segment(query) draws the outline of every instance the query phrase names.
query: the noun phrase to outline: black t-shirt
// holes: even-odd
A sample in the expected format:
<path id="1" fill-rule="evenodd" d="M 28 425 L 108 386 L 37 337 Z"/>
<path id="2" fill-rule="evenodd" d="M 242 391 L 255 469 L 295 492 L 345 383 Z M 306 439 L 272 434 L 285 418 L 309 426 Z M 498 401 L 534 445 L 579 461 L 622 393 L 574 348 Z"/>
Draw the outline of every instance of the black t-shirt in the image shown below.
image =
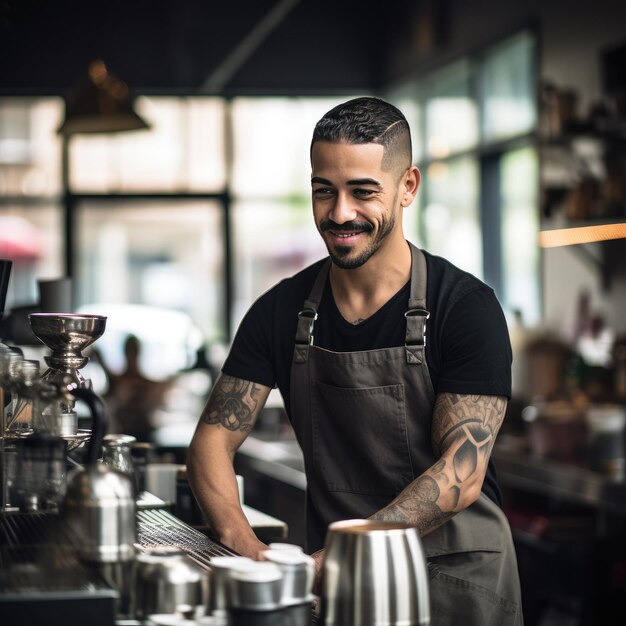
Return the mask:
<path id="1" fill-rule="evenodd" d="M 492 289 L 478 279 L 456 267 L 446 260 L 424 251 L 427 265 L 427 308 L 430 313 L 426 334 L 426 360 L 435 393 L 446 392 L 466 394 L 510 396 L 512 355 L 505 317 Z M 321 260 L 288 279 L 283 280 L 256 300 L 243 319 L 222 370 L 225 374 L 279 389 L 288 415 L 290 411 L 290 373 L 294 347 L 298 313 L 309 295 L 322 264 Z M 328 279 L 314 327 L 314 345 L 337 352 L 380 349 L 405 345 L 405 315 L 408 305 L 410 283 L 403 287 L 373 315 L 356 325 L 345 320 L 335 305 Z M 482 489 L 495 503 L 500 503 L 500 495 L 491 461 Z"/>

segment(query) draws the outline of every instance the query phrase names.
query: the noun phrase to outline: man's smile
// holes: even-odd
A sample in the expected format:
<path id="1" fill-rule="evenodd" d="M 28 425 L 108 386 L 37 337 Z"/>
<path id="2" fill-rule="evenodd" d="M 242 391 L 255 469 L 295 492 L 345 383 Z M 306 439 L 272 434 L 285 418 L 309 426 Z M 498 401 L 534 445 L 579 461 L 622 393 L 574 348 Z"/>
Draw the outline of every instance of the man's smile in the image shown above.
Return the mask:
<path id="1" fill-rule="evenodd" d="M 338 224 L 330 220 L 325 220 L 320 223 L 320 230 L 322 233 L 327 232 L 333 236 L 342 239 L 346 239 L 357 236 L 362 233 L 371 233 L 374 229 L 373 225 L 367 222 L 357 223 L 352 221 L 342 224 Z"/>

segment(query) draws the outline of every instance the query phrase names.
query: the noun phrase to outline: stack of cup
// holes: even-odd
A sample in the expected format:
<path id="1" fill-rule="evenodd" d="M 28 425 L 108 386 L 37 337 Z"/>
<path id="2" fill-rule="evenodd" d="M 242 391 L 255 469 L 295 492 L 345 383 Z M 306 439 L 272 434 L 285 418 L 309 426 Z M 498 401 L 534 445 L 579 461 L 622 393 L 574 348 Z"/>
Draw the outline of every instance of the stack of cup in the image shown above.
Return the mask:
<path id="1" fill-rule="evenodd" d="M 314 598 L 312 592 L 315 570 L 314 560 L 297 546 L 289 544 L 271 544 L 269 549 L 262 554 L 264 561 L 256 561 L 243 557 L 220 556 L 212 558 L 209 579 L 209 597 L 207 615 L 221 624 L 232 626 L 310 626 L 312 618 L 312 602 Z"/>
<path id="2" fill-rule="evenodd" d="M 228 622 L 228 612 L 230 604 L 229 592 L 230 578 L 231 573 L 236 569 L 245 567 L 255 562 L 248 558 L 239 556 L 218 556 L 212 558 L 210 562 L 208 603 L 207 610 L 207 615 L 224 624 Z"/>
<path id="3" fill-rule="evenodd" d="M 277 549 L 271 549 L 263 553 L 264 558 L 278 567 L 282 574 L 282 586 L 281 603 L 285 610 L 285 624 L 296 626 L 308 626 L 311 622 L 311 612 L 314 596 L 312 592 L 315 574 L 315 563 L 313 558 L 305 554 L 299 549 L 287 549 L 281 547 Z"/>
<path id="4" fill-rule="evenodd" d="M 283 577 L 280 569 L 275 564 L 265 561 L 254 561 L 247 566 L 231 571 L 229 589 L 230 600 L 229 613 L 229 626 L 286 626 L 285 615 L 285 608 L 282 603 Z"/>

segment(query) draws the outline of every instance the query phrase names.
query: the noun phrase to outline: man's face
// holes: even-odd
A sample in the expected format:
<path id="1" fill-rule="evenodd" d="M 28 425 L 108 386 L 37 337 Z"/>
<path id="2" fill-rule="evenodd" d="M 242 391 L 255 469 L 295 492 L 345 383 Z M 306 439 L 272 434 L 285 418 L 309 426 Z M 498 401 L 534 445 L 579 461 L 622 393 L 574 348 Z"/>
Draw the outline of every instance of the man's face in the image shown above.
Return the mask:
<path id="1" fill-rule="evenodd" d="M 319 141 L 314 143 L 312 150 L 312 200 L 315 223 L 326 245 L 333 262 L 342 269 L 353 269 L 361 266 L 383 246 L 390 233 L 395 231 L 399 213 L 399 197 L 402 181 L 397 172 L 382 169 L 384 146 L 377 144 L 354 144 Z"/>

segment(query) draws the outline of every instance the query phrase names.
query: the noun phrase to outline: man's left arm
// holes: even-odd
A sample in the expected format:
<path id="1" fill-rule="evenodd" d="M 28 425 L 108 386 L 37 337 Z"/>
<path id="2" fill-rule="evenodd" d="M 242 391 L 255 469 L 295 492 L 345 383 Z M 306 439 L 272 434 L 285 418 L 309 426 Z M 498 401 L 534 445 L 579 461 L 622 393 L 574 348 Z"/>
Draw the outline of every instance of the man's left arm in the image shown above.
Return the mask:
<path id="1" fill-rule="evenodd" d="M 422 536 L 434 530 L 456 514 L 469 506 L 479 497 L 493 446 L 504 417 L 507 401 L 504 396 L 468 395 L 453 393 L 439 393 L 436 398 L 432 420 L 432 446 L 437 458 L 434 464 L 412 482 L 388 505 L 372 515 L 370 519 L 408 524 L 417 527 Z M 323 559 L 323 550 L 314 555 L 319 572 Z"/>
<path id="2" fill-rule="evenodd" d="M 452 393 L 439 393 L 436 399 L 432 421 L 432 446 L 438 458 L 433 465 L 411 483 L 388 505 L 373 515 L 371 519 L 400 522 L 416 526 L 423 537 L 459 512 L 471 505 L 479 497 L 493 446 L 504 417 L 507 399 L 501 396 L 467 395 Z"/>

